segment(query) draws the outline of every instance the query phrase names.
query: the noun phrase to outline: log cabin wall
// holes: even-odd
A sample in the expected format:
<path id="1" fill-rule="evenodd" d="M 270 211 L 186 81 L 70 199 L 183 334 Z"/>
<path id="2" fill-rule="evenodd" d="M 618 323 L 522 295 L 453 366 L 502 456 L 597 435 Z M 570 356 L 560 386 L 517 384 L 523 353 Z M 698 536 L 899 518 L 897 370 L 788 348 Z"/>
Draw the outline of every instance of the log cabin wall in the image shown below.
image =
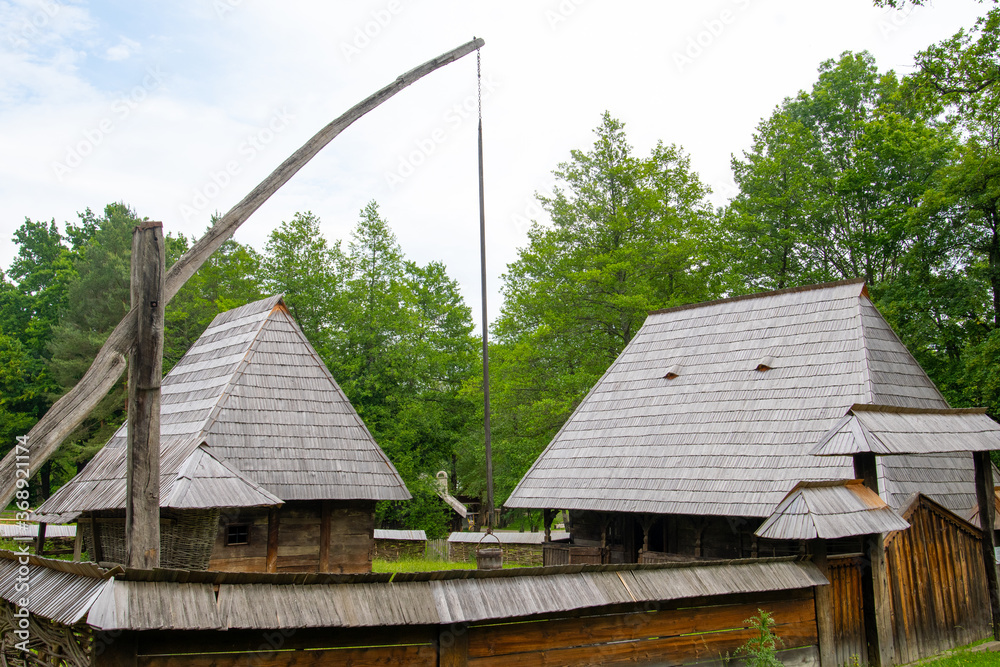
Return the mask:
<path id="1" fill-rule="evenodd" d="M 307 572 L 356 573 L 370 572 L 375 547 L 374 536 L 374 501 L 290 501 L 274 512 L 277 522 L 276 572 Z M 246 572 L 267 572 L 269 511 L 265 508 L 224 513 L 220 519 L 209 569 L 223 571 Z M 241 530 L 240 526 L 246 526 L 247 541 L 241 544 L 229 544 L 231 529 Z"/>

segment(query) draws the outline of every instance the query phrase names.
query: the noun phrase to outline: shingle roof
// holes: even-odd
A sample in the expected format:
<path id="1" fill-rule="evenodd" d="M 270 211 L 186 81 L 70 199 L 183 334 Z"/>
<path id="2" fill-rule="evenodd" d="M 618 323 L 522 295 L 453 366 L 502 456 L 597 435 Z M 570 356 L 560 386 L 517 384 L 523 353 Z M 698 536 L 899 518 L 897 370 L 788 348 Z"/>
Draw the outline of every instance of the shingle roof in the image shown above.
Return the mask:
<path id="1" fill-rule="evenodd" d="M 820 458 L 808 454 L 816 443 L 856 402 L 926 408 L 948 408 L 946 401 L 871 303 L 862 281 L 848 281 L 669 309 L 650 314 L 640 331 L 589 393 L 507 500 L 507 507 L 766 517 L 797 482 L 854 478 L 849 457 Z M 930 459 L 896 458 L 879 461 L 888 503 L 894 507 L 918 490 L 934 497 L 952 510 L 963 511 L 975 504 L 971 455 L 948 455 Z M 679 369 L 675 378 L 665 379 L 666 369 Z M 756 370 L 769 357 L 769 370 Z"/>
<path id="2" fill-rule="evenodd" d="M 864 486 L 861 480 L 841 480 L 830 482 L 800 483 L 781 501 L 775 511 L 755 533 L 762 538 L 786 540 L 833 539 L 877 533 L 886 533 L 909 528 L 909 524 L 886 504 L 875 492 Z"/>
<path id="3" fill-rule="evenodd" d="M 691 564 L 652 564 L 580 565 L 483 571 L 476 570 L 350 575 L 191 572 L 174 570 L 104 570 L 91 563 L 71 563 L 29 556 L 26 567 L 32 584 L 31 613 L 70 626 L 82 621 L 98 630 L 289 629 L 312 627 L 356 627 L 448 624 L 520 617 L 618 605 L 688 599 L 697 597 L 807 588 L 830 583 L 814 564 L 788 557 Z M 12 603 L 25 595 L 15 589 L 20 566 L 17 553 L 0 551 L 0 597 Z"/>
<path id="4" fill-rule="evenodd" d="M 219 314 L 163 381 L 161 405 L 161 506 L 180 508 L 273 505 L 282 501 L 324 499 L 402 500 L 410 497 L 403 482 L 287 310 L 279 295 Z M 85 469 L 41 506 L 36 514 L 43 515 L 125 507 L 126 424 L 122 426 Z"/>
<path id="5" fill-rule="evenodd" d="M 911 409 L 873 405 L 857 405 L 826 434 L 811 452 L 817 456 L 846 455 L 867 452 L 883 455 L 963 452 L 1000 450 L 1000 425 L 985 414 L 985 409 L 961 409 L 943 410 Z"/>

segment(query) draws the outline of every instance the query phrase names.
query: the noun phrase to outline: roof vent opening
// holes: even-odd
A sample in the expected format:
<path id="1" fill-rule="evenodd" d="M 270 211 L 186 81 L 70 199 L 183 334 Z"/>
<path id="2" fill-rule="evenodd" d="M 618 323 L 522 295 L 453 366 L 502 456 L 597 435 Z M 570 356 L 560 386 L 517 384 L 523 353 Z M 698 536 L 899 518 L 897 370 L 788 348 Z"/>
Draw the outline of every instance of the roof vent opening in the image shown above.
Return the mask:
<path id="1" fill-rule="evenodd" d="M 774 366 L 774 359 L 771 355 L 763 357 L 756 367 L 756 370 L 760 372 L 765 372 L 772 369 Z"/>
<path id="2" fill-rule="evenodd" d="M 680 365 L 675 364 L 669 367 L 663 377 L 665 379 L 672 380 L 680 376 Z"/>

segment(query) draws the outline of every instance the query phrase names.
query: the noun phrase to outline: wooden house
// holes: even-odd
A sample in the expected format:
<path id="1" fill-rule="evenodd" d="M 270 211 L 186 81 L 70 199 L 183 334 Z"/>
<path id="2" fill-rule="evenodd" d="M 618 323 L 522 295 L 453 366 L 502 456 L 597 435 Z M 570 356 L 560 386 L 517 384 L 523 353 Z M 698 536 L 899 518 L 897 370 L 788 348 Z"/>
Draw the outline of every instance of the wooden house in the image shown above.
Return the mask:
<path id="1" fill-rule="evenodd" d="M 931 409 L 948 408 L 947 402 L 870 301 L 863 281 L 846 281 L 678 307 L 651 313 L 639 332 L 585 398 L 508 498 L 506 507 L 569 511 L 570 546 L 579 547 L 579 561 L 570 548 L 560 562 L 592 562 L 594 550 L 606 562 L 637 562 L 641 553 L 657 552 L 660 558 L 731 558 L 798 553 L 798 543 L 759 539 L 754 532 L 797 483 L 855 478 L 850 456 L 818 457 L 810 452 L 856 403 Z M 879 489 L 884 500 L 898 512 L 917 491 L 964 516 L 976 503 L 972 457 L 967 452 L 883 458 L 878 461 Z M 844 543 L 841 551 L 860 551 L 856 545 Z"/>
<path id="2" fill-rule="evenodd" d="M 163 567 L 253 572 L 366 572 L 371 570 L 375 503 L 380 500 L 404 500 L 410 497 L 405 485 L 291 315 L 279 295 L 220 314 L 162 382 L 160 471 L 161 563 Z M 126 487 L 126 428 L 124 424 L 87 467 L 36 510 L 38 521 L 52 523 L 78 522 L 89 557 L 96 562 L 124 562 L 124 515 Z"/>

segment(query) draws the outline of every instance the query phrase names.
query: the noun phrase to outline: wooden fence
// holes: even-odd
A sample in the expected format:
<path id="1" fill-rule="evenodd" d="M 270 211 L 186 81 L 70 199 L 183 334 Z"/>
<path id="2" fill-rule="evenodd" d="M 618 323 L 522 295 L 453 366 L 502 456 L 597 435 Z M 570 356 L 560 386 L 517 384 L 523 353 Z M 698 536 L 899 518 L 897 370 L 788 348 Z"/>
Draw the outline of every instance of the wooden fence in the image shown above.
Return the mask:
<path id="1" fill-rule="evenodd" d="M 897 665 L 907 663 L 992 635 L 989 600 L 980 543 L 981 531 L 925 496 L 918 496 L 902 514 L 912 524 L 909 530 L 890 534 L 886 541 L 886 555 L 893 615 L 895 656 Z"/>
<path id="2" fill-rule="evenodd" d="M 932 500 L 920 495 L 902 512 L 912 528 L 889 534 L 885 540 L 887 571 L 891 603 L 895 664 L 906 664 L 990 636 L 992 631 L 979 530 Z M 861 589 L 861 579 L 865 566 L 864 559 L 854 556 L 830 558 L 829 565 L 834 617 L 836 665 L 867 663 Z"/>
<path id="3" fill-rule="evenodd" d="M 317 629 L 253 632 L 245 631 L 153 632 L 125 633 L 114 637 L 94 663 L 100 665 L 156 667 L 195 666 L 208 667 L 318 665 L 349 664 L 355 666 L 398 664 L 454 667 L 467 665 L 479 667 L 507 666 L 648 664 L 653 665 L 721 664 L 752 636 L 745 621 L 761 608 L 771 612 L 776 622 L 775 631 L 784 643 L 778 656 L 787 664 L 819 664 L 813 590 L 809 588 L 780 592 L 719 596 L 658 604 L 588 610 L 572 614 L 456 625 L 365 628 L 351 630 Z"/>

